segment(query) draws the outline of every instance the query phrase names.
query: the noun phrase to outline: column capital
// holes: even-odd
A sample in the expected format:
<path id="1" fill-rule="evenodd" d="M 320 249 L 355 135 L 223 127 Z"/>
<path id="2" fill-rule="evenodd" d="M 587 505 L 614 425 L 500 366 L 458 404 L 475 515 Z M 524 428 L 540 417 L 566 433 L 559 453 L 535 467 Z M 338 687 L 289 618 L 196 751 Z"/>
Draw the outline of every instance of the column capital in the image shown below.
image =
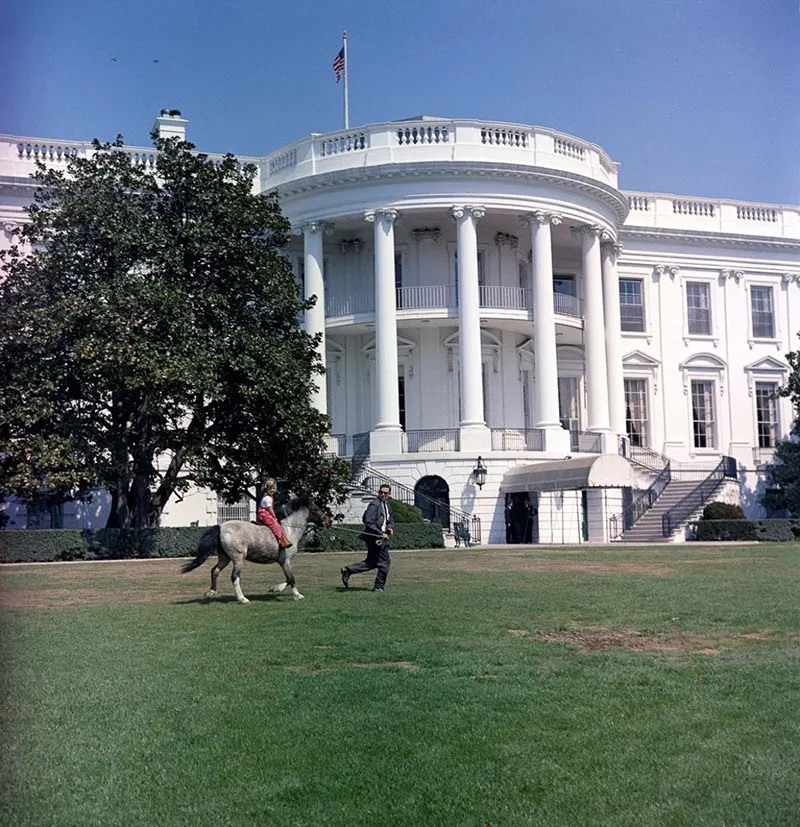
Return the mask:
<path id="1" fill-rule="evenodd" d="M 620 254 L 623 248 L 623 244 L 616 240 L 608 239 L 601 239 L 601 251 L 606 254 L 616 257 Z"/>
<path id="2" fill-rule="evenodd" d="M 665 275 L 669 275 L 673 279 L 679 274 L 680 268 L 676 265 L 656 264 L 653 268 L 653 272 L 656 279 L 658 280 Z"/>
<path id="3" fill-rule="evenodd" d="M 533 211 L 519 216 L 519 222 L 521 227 L 530 226 L 536 224 L 541 225 L 548 224 L 557 225 L 562 222 L 562 218 L 559 214 L 542 211 Z"/>
<path id="4" fill-rule="evenodd" d="M 467 216 L 469 216 L 476 220 L 481 219 L 486 213 L 485 207 L 478 205 L 454 205 L 450 211 L 453 218 L 457 220 Z"/>
<path id="5" fill-rule="evenodd" d="M 744 276 L 744 271 L 735 269 L 721 269 L 719 272 L 719 282 L 724 284 L 727 280 L 733 280 L 738 285 Z"/>
<path id="6" fill-rule="evenodd" d="M 401 214 L 396 209 L 390 208 L 381 208 L 374 210 L 366 211 L 364 214 L 364 219 L 370 223 L 374 223 L 378 221 L 382 221 L 394 224 L 400 220 Z"/>
<path id="7" fill-rule="evenodd" d="M 610 242 L 615 240 L 609 232 L 599 225 L 586 225 L 581 225 L 571 228 L 571 234 L 574 238 L 595 237 L 602 242 Z"/>
<path id="8" fill-rule="evenodd" d="M 800 285 L 800 273 L 787 273 L 782 274 L 781 280 L 782 284 L 787 286 L 792 283 Z"/>
<path id="9" fill-rule="evenodd" d="M 333 233 L 335 224 L 332 222 L 317 220 L 312 220 L 299 225 L 293 226 L 291 231 L 294 235 L 322 233 L 329 236 Z"/>

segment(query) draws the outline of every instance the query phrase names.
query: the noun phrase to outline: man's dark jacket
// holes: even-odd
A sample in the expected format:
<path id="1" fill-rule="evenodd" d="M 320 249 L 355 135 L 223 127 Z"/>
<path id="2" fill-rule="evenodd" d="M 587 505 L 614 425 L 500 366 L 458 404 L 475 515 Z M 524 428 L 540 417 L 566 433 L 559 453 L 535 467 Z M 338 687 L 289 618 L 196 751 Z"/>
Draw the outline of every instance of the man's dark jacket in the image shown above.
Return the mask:
<path id="1" fill-rule="evenodd" d="M 381 529 L 384 517 L 383 504 L 380 500 L 375 500 L 368 505 L 363 518 L 365 528 L 361 535 L 361 539 L 378 543 L 382 542 L 381 537 L 384 532 Z M 391 508 L 387 500 L 386 505 L 388 512 L 388 518 L 386 524 L 387 533 L 389 528 L 394 529 L 394 520 Z"/>

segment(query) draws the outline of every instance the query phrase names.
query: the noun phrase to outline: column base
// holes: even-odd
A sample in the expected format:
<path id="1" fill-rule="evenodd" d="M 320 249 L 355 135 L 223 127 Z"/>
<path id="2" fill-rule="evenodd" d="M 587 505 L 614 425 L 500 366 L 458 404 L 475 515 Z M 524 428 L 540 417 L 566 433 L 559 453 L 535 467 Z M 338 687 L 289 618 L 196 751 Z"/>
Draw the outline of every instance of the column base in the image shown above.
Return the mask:
<path id="1" fill-rule="evenodd" d="M 544 451 L 551 453 L 559 453 L 565 456 L 571 453 L 571 435 L 569 430 L 563 428 L 559 425 L 558 427 L 548 428 L 544 428 Z"/>
<path id="2" fill-rule="evenodd" d="M 370 432 L 370 456 L 389 455 L 398 455 L 403 453 L 403 440 L 404 432 L 399 428 L 389 428 L 385 429 L 374 430 Z"/>
<path id="3" fill-rule="evenodd" d="M 459 433 L 460 453 L 468 453 L 485 454 L 491 451 L 491 431 L 486 425 L 482 424 L 460 426 Z"/>

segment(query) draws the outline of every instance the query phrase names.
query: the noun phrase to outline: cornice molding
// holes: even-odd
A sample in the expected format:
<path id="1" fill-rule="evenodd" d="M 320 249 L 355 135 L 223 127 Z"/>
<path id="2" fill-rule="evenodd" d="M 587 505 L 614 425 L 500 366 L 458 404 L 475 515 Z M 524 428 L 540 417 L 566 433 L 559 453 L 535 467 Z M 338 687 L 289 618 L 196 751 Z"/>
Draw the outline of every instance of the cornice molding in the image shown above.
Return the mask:
<path id="1" fill-rule="evenodd" d="M 629 212 L 629 205 L 626 197 L 618 190 L 602 182 L 565 171 L 511 164 L 499 166 L 495 164 L 478 165 L 473 162 L 455 161 L 444 162 L 432 161 L 398 165 L 390 164 L 345 169 L 309 176 L 277 185 L 275 189 L 281 198 L 303 195 L 310 192 L 359 184 L 401 179 L 430 178 L 459 180 L 473 177 L 483 179 L 512 179 L 557 186 L 580 191 L 600 201 L 613 210 L 617 217 L 618 226 L 622 225 Z"/>
<path id="2" fill-rule="evenodd" d="M 800 251 L 800 240 L 758 236 L 745 236 L 738 234 L 720 232 L 713 234 L 703 231 L 699 231 L 656 228 L 639 228 L 621 227 L 620 232 L 621 240 L 675 241 L 682 244 L 714 246 L 757 247 Z"/>

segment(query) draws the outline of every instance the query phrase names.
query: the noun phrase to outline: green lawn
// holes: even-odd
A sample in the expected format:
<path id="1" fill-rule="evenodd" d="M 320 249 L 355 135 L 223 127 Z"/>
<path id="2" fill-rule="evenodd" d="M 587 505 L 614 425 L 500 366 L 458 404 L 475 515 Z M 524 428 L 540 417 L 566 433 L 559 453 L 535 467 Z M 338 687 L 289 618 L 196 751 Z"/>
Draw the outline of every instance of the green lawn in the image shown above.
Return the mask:
<path id="1" fill-rule="evenodd" d="M 279 580 L 279 568 L 245 565 L 242 585 L 251 605 L 235 604 L 227 570 L 220 579 L 221 597 L 205 602 L 210 565 L 184 576 L 177 560 L 14 566 L 0 568 L 3 621 L 2 823 L 10 825 L 482 825 L 693 825 L 798 825 L 800 820 L 800 545 L 586 549 L 528 548 L 396 553 L 386 594 L 371 594 L 371 575 L 354 576 L 348 593 L 341 591 L 338 568 L 358 555 L 298 555 L 295 574 L 306 601 L 266 596 L 267 586 Z"/>

